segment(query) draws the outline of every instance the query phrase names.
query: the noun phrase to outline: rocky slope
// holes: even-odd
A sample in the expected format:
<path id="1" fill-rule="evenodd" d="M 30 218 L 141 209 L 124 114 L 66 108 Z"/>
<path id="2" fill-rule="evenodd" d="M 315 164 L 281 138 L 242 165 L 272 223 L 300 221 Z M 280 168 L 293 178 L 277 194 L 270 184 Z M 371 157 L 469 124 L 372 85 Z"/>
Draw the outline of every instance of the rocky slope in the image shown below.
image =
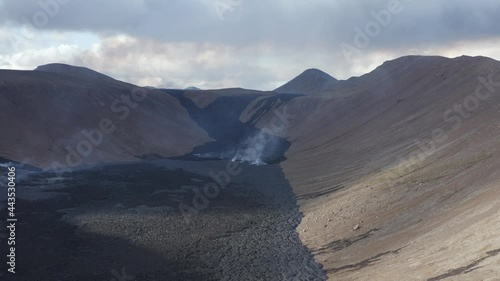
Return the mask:
<path id="1" fill-rule="evenodd" d="M 280 107 L 290 115 L 285 137 L 292 143 L 282 166 L 299 200 L 304 217 L 298 229 L 302 240 L 314 253 L 318 262 L 323 264 L 331 280 L 497 280 L 499 275 L 500 229 L 500 172 L 500 62 L 482 57 L 447 58 L 410 56 L 386 62 L 372 72 L 361 77 L 339 82 L 338 89 L 318 96 L 297 98 Z M 266 127 L 273 114 L 261 119 L 260 127 Z"/>

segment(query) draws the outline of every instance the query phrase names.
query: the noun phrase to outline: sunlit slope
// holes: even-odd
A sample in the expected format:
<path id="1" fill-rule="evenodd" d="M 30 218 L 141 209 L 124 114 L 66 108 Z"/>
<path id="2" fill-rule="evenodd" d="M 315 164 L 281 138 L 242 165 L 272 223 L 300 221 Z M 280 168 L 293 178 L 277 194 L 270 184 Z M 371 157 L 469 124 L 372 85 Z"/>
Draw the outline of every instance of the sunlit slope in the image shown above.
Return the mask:
<path id="1" fill-rule="evenodd" d="M 315 253 L 318 261 L 324 265 L 332 280 L 440 280 L 446 277 L 454 277 L 458 280 L 495 280 L 500 274 L 499 262 L 500 236 L 500 154 L 500 63 L 484 57 L 461 57 L 453 59 L 411 56 L 386 62 L 368 75 L 343 81 L 336 90 L 318 96 L 297 98 L 276 109 L 287 114 L 288 123 L 282 132 L 291 143 L 283 168 L 293 187 L 305 216 L 298 230 L 304 243 Z M 268 127 L 275 113 L 269 113 L 258 125 Z"/>

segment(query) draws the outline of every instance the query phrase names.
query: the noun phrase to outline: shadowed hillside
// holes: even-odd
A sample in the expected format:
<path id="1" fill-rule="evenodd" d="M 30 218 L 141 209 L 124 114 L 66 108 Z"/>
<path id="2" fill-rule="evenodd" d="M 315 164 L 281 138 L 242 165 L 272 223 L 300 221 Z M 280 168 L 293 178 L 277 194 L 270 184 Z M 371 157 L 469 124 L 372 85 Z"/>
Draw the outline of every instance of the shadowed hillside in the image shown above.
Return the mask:
<path id="1" fill-rule="evenodd" d="M 37 67 L 37 71 L 18 71 L 0 70 L 0 130 L 5 133 L 0 140 L 0 157 L 27 163 L 44 168 L 51 167 L 55 163 L 55 167 L 72 167 L 84 164 L 125 161 L 138 159 L 143 155 L 154 153 L 165 157 L 180 155 L 190 152 L 194 147 L 211 140 L 206 133 L 189 117 L 188 113 L 176 99 L 157 90 L 142 88 L 126 83 L 118 81 L 88 69 L 61 65 Z"/>

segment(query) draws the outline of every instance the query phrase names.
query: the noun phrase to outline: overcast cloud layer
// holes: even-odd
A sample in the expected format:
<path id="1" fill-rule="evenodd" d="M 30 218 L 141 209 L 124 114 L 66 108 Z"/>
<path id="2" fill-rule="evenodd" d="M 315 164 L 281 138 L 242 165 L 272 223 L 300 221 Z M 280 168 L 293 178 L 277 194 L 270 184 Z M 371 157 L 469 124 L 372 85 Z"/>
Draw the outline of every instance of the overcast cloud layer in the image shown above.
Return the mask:
<path id="1" fill-rule="evenodd" d="M 296 1 L 232 0 L 44 0 L 0 0 L 0 68 L 19 69 L 32 69 L 41 64 L 60 62 L 85 66 L 123 80 L 142 85 L 183 88 L 190 86 L 205 88 L 238 87 L 272 90 L 308 68 L 319 68 L 340 79 L 364 74 L 386 60 L 409 54 L 456 56 L 463 55 L 482 55 L 500 59 L 500 29 L 500 3 L 496 0 L 444 0 L 440 1 L 382 0 L 349 1 L 307 0 Z"/>

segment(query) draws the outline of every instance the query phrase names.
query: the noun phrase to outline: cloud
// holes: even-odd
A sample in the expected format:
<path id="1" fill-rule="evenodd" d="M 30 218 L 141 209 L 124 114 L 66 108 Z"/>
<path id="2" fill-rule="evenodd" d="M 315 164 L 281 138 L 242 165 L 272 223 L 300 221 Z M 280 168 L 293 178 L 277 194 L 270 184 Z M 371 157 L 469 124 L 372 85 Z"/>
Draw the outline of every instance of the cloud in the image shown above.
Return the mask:
<path id="1" fill-rule="evenodd" d="M 377 12 L 388 7 L 391 0 L 350 1 L 308 0 L 297 1 L 231 0 L 174 0 L 170 1 L 156 0 L 109 0 L 105 1 L 93 0 L 81 1 L 67 0 L 66 4 L 58 4 L 58 8 L 45 8 L 56 12 L 41 29 L 81 31 L 91 31 L 102 34 L 125 34 L 136 37 L 145 37 L 164 42 L 206 42 L 239 45 L 267 43 L 302 46 L 310 41 L 319 44 L 325 44 L 333 47 L 353 36 L 353 28 L 357 26 L 363 28 L 365 24 L 373 19 L 371 12 Z M 499 35 L 500 11 L 497 0 L 480 0 L 476 1 L 460 0 L 426 1 L 397 0 L 403 8 L 401 14 L 395 15 L 391 24 L 374 46 L 386 46 L 448 42 L 466 38 L 474 39 Z M 33 22 L 34 15 L 57 0 L 28 0 L 26 1 L 4 1 L 0 11 L 0 17 L 4 23 L 19 25 L 24 24 L 23 18 Z M 215 3 L 229 3 L 229 8 L 221 8 Z M 224 14 L 222 19 L 217 15 Z"/>
<path id="2" fill-rule="evenodd" d="M 358 29 L 367 34 L 366 27 L 377 20 L 375 14 L 384 13 L 395 0 L 333 1 L 329 0 L 275 1 L 253 0 L 128 0 L 85 1 L 67 0 L 27 0 L 23 1 L 0 1 L 0 64 L 6 68 L 32 68 L 38 64 L 60 61 L 90 67 L 117 78 L 140 84 L 175 87 L 197 86 L 203 88 L 232 87 L 238 86 L 261 89 L 272 89 L 287 81 L 307 68 L 317 67 L 340 79 L 362 74 L 388 59 L 407 54 L 476 54 L 483 51 L 497 59 L 500 55 L 490 45 L 500 37 L 500 9 L 497 0 L 468 1 L 464 0 L 421 1 L 399 0 L 400 12 L 391 14 L 386 27 L 379 23 L 380 30 L 362 48 L 355 44 Z M 352 56 L 346 57 L 340 44 L 347 44 L 356 48 Z"/>

